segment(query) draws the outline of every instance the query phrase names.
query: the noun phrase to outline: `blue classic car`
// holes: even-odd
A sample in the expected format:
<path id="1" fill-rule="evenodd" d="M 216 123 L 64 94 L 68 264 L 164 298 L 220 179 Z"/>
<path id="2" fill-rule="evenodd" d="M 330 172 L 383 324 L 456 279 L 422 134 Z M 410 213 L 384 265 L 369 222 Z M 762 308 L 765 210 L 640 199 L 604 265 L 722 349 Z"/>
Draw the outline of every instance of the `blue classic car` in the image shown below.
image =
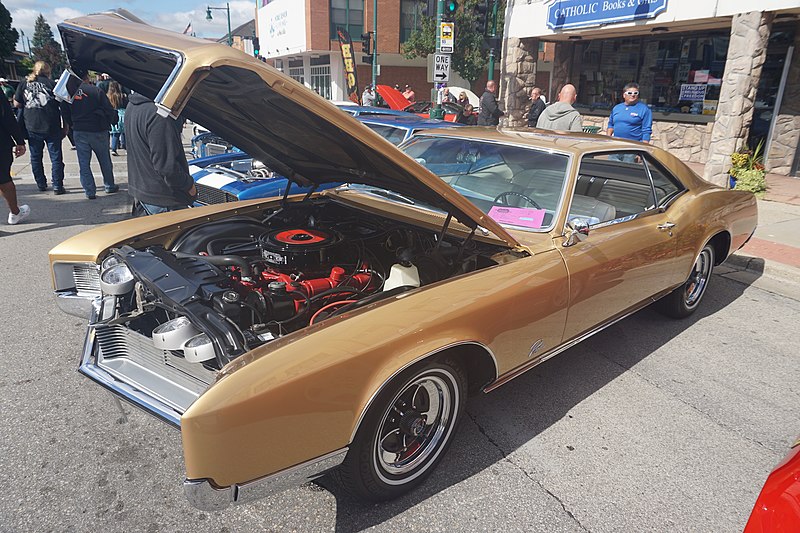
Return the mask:
<path id="1" fill-rule="evenodd" d="M 195 181 L 198 194 L 195 204 L 197 206 L 284 195 L 290 181 L 276 173 L 263 163 L 253 159 L 247 154 L 232 147 L 233 151 L 199 158 L 189 162 L 191 174 Z M 378 116 L 362 115 L 357 117 L 362 123 L 396 146 L 407 139 L 418 131 L 446 127 L 458 127 L 462 125 L 433 119 L 426 119 L 404 113 L 405 116 Z M 309 189 L 292 182 L 289 194 L 305 194 Z M 327 184 L 319 189 L 336 187 L 340 184 Z M 207 148 L 201 148 L 197 151 L 203 155 L 208 152 Z M 219 138 L 219 145 L 227 142 Z M 197 136 L 206 135 L 214 135 L 209 133 L 204 133 Z"/>

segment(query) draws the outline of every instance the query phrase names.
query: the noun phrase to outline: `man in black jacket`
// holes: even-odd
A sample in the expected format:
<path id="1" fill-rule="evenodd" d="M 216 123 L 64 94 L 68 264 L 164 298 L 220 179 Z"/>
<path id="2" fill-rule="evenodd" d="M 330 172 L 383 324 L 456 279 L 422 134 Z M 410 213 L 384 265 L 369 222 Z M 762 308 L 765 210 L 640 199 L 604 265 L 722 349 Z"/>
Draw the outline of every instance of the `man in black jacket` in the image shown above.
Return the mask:
<path id="1" fill-rule="evenodd" d="M 26 219 L 30 212 L 28 205 L 18 205 L 15 185 L 12 180 L 10 172 L 14 156 L 19 157 L 25 154 L 26 149 L 21 130 L 8 101 L 4 97 L 0 99 L 0 192 L 4 198 L 10 210 L 7 223 L 14 225 Z"/>
<path id="2" fill-rule="evenodd" d="M 182 121 L 162 117 L 158 115 L 153 101 L 134 92 L 130 97 L 124 120 L 124 128 L 126 133 L 129 193 L 145 214 L 155 214 L 185 208 L 191 205 L 196 194 L 194 182 L 190 174 L 181 138 Z"/>
<path id="3" fill-rule="evenodd" d="M 533 87 L 530 93 L 531 106 L 526 114 L 528 128 L 529 127 L 533 128 L 537 127 L 537 122 L 539 117 L 545 109 L 546 105 L 541 97 L 542 92 L 539 87 Z"/>
<path id="4" fill-rule="evenodd" d="M 486 89 L 480 99 L 480 110 L 478 118 L 477 125 L 482 126 L 495 126 L 499 124 L 499 118 L 505 114 L 499 109 L 495 95 L 497 87 L 495 81 L 489 80 L 486 85 Z"/>
<path id="5" fill-rule="evenodd" d="M 96 185 L 91 166 L 92 152 L 96 155 L 100 166 L 106 193 L 114 193 L 120 189 L 115 183 L 113 168 L 109 147 L 111 125 L 118 123 L 118 113 L 111 105 L 105 93 L 97 87 L 89 83 L 88 76 L 84 74 L 84 80 L 74 97 L 71 110 L 72 122 L 80 172 L 80 180 L 87 198 L 96 199 Z"/>

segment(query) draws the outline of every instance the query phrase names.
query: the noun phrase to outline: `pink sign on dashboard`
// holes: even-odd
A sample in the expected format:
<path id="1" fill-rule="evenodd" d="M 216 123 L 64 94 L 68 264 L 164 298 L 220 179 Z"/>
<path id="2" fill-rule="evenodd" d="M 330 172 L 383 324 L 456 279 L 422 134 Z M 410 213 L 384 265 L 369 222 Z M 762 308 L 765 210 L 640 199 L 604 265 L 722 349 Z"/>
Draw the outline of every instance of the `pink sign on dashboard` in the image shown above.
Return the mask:
<path id="1" fill-rule="evenodd" d="M 498 206 L 493 206 L 488 213 L 489 216 L 499 223 L 531 228 L 541 228 L 546 211 L 544 209 L 526 208 Z"/>

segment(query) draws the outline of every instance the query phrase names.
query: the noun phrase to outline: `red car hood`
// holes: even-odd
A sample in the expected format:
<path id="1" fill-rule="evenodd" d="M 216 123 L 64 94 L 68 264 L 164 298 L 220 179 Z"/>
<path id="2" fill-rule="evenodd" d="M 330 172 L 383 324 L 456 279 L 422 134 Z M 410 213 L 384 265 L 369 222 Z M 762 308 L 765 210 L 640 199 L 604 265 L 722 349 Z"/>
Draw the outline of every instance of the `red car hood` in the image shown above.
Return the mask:
<path id="1" fill-rule="evenodd" d="M 376 90 L 392 110 L 403 110 L 411 104 L 411 102 L 403 96 L 401 92 L 387 85 L 376 85 Z"/>

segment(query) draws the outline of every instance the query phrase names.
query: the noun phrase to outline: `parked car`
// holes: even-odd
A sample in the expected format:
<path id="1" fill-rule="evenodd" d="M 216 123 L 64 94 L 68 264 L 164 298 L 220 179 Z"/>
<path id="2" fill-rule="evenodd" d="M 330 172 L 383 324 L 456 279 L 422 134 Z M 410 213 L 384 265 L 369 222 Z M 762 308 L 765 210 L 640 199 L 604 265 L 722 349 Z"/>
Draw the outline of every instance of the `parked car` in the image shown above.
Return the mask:
<path id="1" fill-rule="evenodd" d="M 122 399 L 180 429 L 186 473 L 184 492 L 193 506 L 211 510 L 251 500 L 336 470 L 345 488 L 371 501 L 393 498 L 416 487 L 432 473 L 453 439 L 469 393 L 488 392 L 658 299 L 664 313 L 681 318 L 696 311 L 711 281 L 712 269 L 745 243 L 755 229 L 757 209 L 753 194 L 719 188 L 700 179 L 674 155 L 648 144 L 576 133 L 459 128 L 416 134 L 401 150 L 282 73 L 236 49 L 140 24 L 111 13 L 63 21 L 58 27 L 72 68 L 101 71 L 154 100 L 165 116 L 183 115 L 199 121 L 298 185 L 317 186 L 346 181 L 349 185 L 312 194 L 170 212 L 95 228 L 57 245 L 50 253 L 53 285 L 62 310 L 90 318 L 79 371 Z"/>
<path id="2" fill-rule="evenodd" d="M 344 104 L 336 104 L 343 111 L 353 116 L 410 116 L 414 114 L 405 111 L 371 106 L 350 105 Z"/>
<path id="3" fill-rule="evenodd" d="M 195 205 L 205 205 L 259 198 L 265 198 L 285 195 L 286 187 L 290 186 L 289 194 L 305 194 L 311 189 L 292 182 L 270 169 L 262 162 L 257 160 L 235 148 L 233 144 L 213 134 L 206 133 L 196 138 L 212 138 L 216 141 L 208 147 L 230 147 L 228 152 L 222 151 L 217 155 L 196 159 L 189 162 L 190 173 L 195 181 L 198 194 Z M 415 133 L 425 129 L 460 126 L 460 125 L 432 119 L 422 119 L 409 113 L 404 116 L 358 115 L 358 120 L 369 128 L 396 145 L 408 139 Z M 324 190 L 340 185 L 335 182 L 320 186 L 316 190 Z M 208 149 L 206 145 L 200 144 L 199 153 L 207 153 Z"/>
<path id="4" fill-rule="evenodd" d="M 800 526 L 800 438 L 792 446 L 791 451 L 787 455 L 768 477 L 759 495 L 743 533 L 787 533 L 797 531 Z"/>

